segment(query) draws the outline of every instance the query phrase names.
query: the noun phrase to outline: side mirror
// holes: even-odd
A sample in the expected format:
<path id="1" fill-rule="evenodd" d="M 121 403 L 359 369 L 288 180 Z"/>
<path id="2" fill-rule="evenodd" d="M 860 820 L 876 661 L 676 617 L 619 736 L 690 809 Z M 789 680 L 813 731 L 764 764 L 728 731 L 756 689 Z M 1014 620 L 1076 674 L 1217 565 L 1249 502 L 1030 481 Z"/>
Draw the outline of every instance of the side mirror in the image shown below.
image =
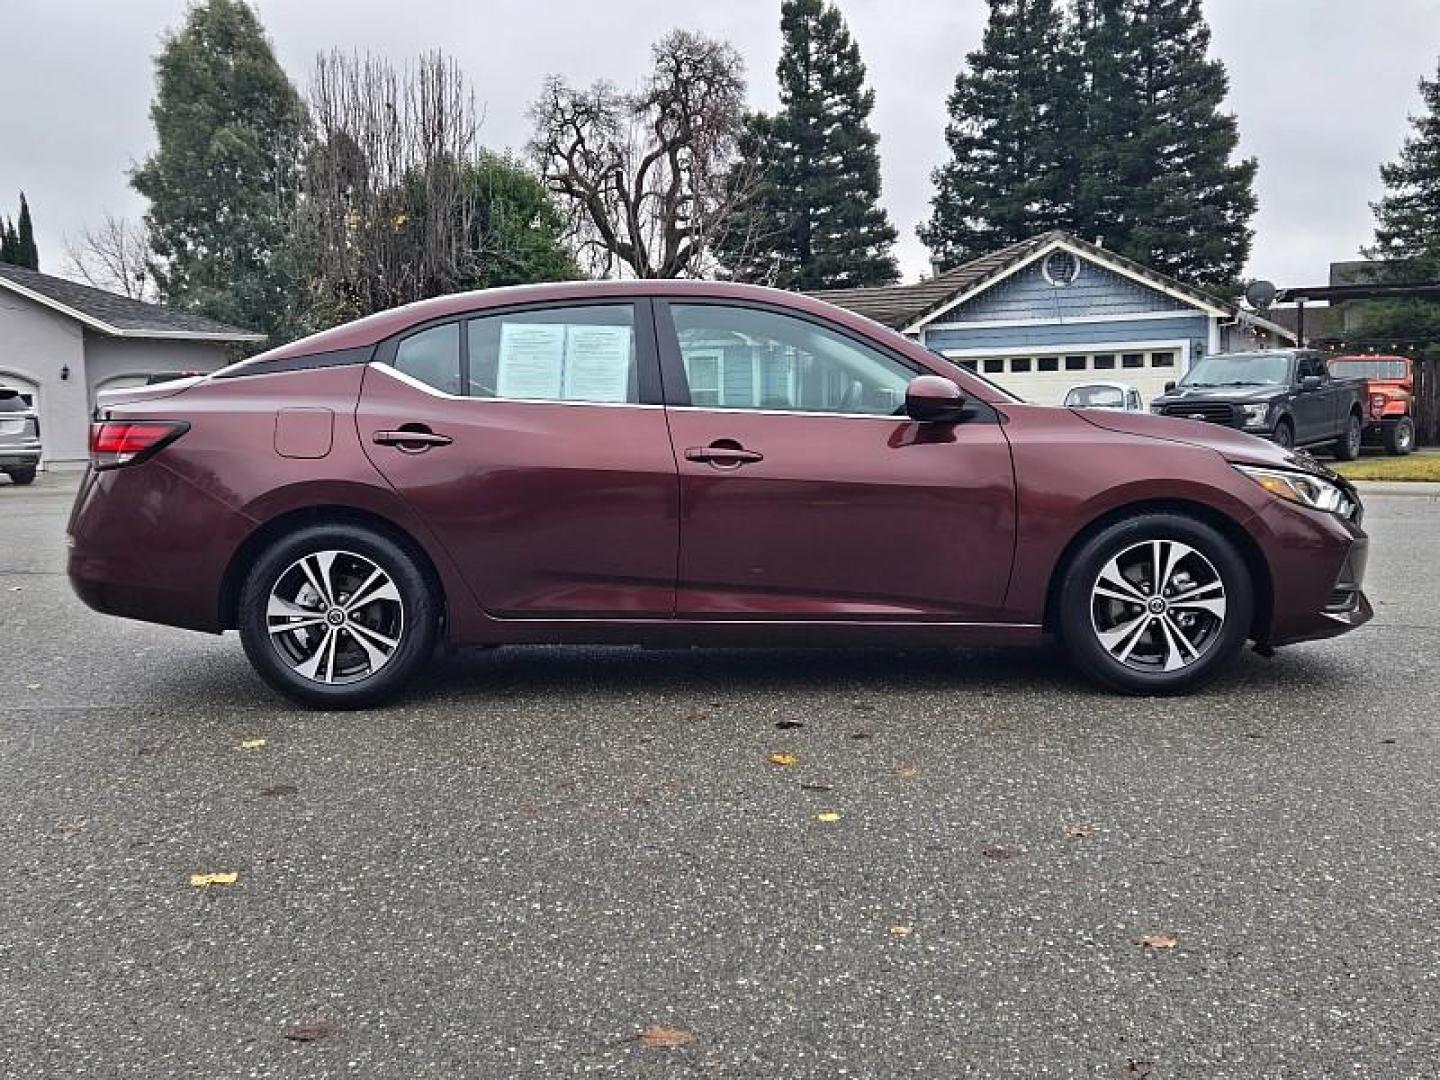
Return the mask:
<path id="1" fill-rule="evenodd" d="M 947 423 L 952 423 L 963 419 L 966 405 L 965 394 L 956 383 L 949 379 L 934 375 L 924 375 L 912 379 L 906 387 L 906 413 L 912 420 Z"/>
<path id="2" fill-rule="evenodd" d="M 1323 383 L 1323 379 L 1319 376 L 1315 375 L 1308 375 L 1301 378 L 1299 384 L 1300 391 L 1312 391 L 1320 389 Z"/>
<path id="3" fill-rule="evenodd" d="M 1164 385 L 1164 392 L 1167 393 L 1171 392 L 1176 388 L 1177 382 L 1173 381 L 1167 381 Z"/>

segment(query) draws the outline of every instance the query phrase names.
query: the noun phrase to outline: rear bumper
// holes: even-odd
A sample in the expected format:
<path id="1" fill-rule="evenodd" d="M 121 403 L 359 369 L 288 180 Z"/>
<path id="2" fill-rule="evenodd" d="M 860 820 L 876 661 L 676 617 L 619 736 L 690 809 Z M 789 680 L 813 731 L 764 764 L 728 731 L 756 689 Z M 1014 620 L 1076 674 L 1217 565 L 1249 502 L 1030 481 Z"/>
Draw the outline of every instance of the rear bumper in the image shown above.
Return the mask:
<path id="1" fill-rule="evenodd" d="M 41 445 L 37 442 L 32 445 L 19 446 L 9 445 L 0 445 L 0 469 L 11 468 L 24 468 L 38 466 L 41 458 Z"/>

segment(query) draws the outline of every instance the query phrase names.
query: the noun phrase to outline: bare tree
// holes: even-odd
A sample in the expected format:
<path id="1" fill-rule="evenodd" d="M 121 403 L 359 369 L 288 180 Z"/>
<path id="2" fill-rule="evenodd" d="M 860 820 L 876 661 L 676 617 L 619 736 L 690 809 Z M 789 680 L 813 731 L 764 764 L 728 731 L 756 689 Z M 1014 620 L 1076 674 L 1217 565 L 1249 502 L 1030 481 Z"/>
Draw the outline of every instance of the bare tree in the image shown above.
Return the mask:
<path id="1" fill-rule="evenodd" d="M 66 239 L 67 267 L 70 275 L 92 286 L 121 294 L 135 300 L 154 301 L 159 295 L 149 261 L 151 256 L 148 232 L 143 224 L 107 213 L 100 227 L 83 229 L 77 240 Z"/>
<path id="2" fill-rule="evenodd" d="M 737 139 L 742 128 L 745 88 L 743 63 L 732 45 L 676 29 L 652 47 L 654 69 L 638 92 L 624 94 L 605 81 L 581 91 L 552 76 L 531 111 L 536 131 L 530 148 L 548 187 L 561 198 L 570 213 L 571 229 L 582 259 L 593 273 L 605 276 L 619 271 L 640 278 L 698 277 L 712 270 L 711 247 L 716 235 L 744 205 L 751 193 L 750 172 L 737 163 Z"/>
<path id="3" fill-rule="evenodd" d="M 328 324 L 460 288 L 473 275 L 475 254 L 469 242 L 473 204 L 463 172 L 476 159 L 478 123 L 472 95 L 454 61 L 438 53 L 427 54 L 414 66 L 398 71 L 382 58 L 335 53 L 319 56 L 309 94 L 316 141 L 305 170 L 293 254 L 308 293 L 299 326 Z"/>

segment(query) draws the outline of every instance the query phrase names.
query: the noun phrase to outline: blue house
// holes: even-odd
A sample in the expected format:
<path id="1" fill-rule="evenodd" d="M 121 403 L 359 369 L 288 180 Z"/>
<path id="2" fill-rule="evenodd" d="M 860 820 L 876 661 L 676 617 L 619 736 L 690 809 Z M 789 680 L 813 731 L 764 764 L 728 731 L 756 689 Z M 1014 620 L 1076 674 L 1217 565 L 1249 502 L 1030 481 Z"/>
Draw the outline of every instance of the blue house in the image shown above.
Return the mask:
<path id="1" fill-rule="evenodd" d="M 894 328 L 1035 403 L 1060 404 L 1068 388 L 1089 382 L 1119 382 L 1135 386 L 1147 402 L 1204 354 L 1293 345 L 1295 334 L 1244 309 L 1061 231 L 1024 240 L 916 284 L 819 292 L 814 295 Z"/>

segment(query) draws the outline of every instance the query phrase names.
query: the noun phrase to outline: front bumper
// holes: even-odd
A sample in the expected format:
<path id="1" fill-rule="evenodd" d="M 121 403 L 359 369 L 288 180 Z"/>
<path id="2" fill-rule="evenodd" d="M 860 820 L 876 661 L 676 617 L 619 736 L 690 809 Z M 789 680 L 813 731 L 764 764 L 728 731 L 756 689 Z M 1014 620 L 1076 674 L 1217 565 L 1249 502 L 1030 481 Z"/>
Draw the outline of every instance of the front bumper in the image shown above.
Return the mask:
<path id="1" fill-rule="evenodd" d="M 1258 636 L 1262 645 L 1277 646 L 1334 637 L 1364 625 L 1373 618 L 1373 608 L 1363 589 L 1370 540 L 1358 524 L 1334 515 L 1292 506 L 1278 500 L 1260 516 L 1270 535 L 1265 545 L 1272 578 L 1272 611 L 1268 631 Z"/>

